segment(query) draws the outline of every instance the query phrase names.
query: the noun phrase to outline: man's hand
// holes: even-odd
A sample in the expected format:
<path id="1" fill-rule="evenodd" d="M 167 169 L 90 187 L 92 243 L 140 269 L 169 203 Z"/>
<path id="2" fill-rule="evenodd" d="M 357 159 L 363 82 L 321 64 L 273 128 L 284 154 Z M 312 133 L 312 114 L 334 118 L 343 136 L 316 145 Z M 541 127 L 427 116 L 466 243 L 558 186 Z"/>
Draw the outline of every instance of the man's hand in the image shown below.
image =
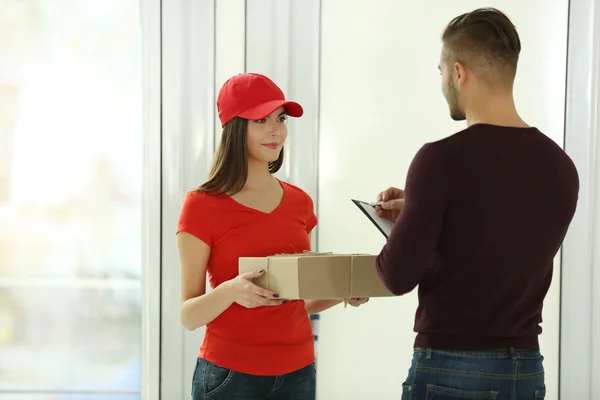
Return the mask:
<path id="1" fill-rule="evenodd" d="M 377 201 L 383 202 L 381 205 L 376 207 L 376 211 L 379 216 L 394 222 L 402 210 L 404 206 L 404 192 L 402 189 L 391 187 L 386 190 L 378 194 Z"/>

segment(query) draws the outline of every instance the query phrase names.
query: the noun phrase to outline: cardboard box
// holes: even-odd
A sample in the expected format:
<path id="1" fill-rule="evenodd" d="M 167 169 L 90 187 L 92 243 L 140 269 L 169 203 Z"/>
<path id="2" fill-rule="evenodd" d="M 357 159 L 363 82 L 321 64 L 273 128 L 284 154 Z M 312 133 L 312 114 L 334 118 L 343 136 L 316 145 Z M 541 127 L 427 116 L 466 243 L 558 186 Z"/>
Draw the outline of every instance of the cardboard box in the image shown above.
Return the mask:
<path id="1" fill-rule="evenodd" d="M 376 256 L 370 255 L 305 253 L 301 254 L 277 255 L 266 257 L 243 257 L 239 259 L 239 273 L 265 269 L 265 274 L 254 281 L 257 285 L 277 293 L 284 299 L 342 299 L 366 297 L 381 297 L 394 296 L 382 283 L 376 271 Z"/>

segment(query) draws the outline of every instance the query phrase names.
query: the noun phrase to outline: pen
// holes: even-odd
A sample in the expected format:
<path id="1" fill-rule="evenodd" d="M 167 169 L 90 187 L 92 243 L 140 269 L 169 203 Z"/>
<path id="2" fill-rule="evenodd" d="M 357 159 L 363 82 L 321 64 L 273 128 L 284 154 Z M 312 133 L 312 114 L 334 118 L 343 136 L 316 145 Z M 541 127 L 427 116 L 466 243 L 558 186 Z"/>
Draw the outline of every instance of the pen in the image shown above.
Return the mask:
<path id="1" fill-rule="evenodd" d="M 383 202 L 382 201 L 378 201 L 380 202 L 367 203 L 368 205 L 373 207 L 380 206 L 381 206 Z"/>

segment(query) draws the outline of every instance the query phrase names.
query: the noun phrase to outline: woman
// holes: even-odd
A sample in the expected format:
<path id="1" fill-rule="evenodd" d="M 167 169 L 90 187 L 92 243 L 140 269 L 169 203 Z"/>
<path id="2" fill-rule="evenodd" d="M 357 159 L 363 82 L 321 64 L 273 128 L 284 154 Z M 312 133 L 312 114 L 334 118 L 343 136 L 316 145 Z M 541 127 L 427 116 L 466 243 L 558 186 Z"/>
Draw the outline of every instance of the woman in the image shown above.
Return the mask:
<path id="1" fill-rule="evenodd" d="M 286 118 L 303 116 L 303 109 L 298 103 L 286 101 L 283 92 L 268 78 L 257 73 L 235 75 L 222 86 L 217 99 L 218 114 L 223 128 L 221 141 L 215 155 L 209 179 L 186 197 L 181 214 L 177 234 L 181 266 L 181 322 L 187 329 L 194 330 L 206 324 L 205 337 L 200 349 L 192 385 L 193 400 L 257 400 L 262 399 L 311 400 L 315 398 L 314 342 L 308 314 L 322 311 L 338 304 L 339 300 L 284 301 L 275 293 L 258 287 L 251 281 L 265 273 L 260 271 L 238 275 L 238 258 L 244 256 L 268 256 L 281 253 L 297 253 L 310 249 L 310 233 L 317 223 L 312 198 L 301 189 L 273 177 L 283 163 L 283 148 L 287 135 Z M 369 299 L 350 299 L 349 304 L 358 306 Z M 212 291 L 205 293 L 205 283 L 207 272 Z"/>

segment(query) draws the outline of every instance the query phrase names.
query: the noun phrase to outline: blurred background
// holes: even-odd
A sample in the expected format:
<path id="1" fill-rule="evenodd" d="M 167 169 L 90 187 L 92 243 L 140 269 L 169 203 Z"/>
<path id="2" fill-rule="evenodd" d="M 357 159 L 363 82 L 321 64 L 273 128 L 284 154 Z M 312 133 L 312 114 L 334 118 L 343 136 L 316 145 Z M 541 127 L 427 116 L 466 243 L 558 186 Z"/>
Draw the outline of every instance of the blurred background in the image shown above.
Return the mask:
<path id="1" fill-rule="evenodd" d="M 124 0 L 93 1 L 83 0 L 0 0 L 0 399 L 30 400 L 107 399 L 131 400 L 140 398 L 142 236 L 141 232 L 143 131 L 142 126 L 142 41 L 138 1 Z"/>
<path id="2" fill-rule="evenodd" d="M 379 253 L 385 239 L 351 203 L 350 198 L 370 200 L 390 185 L 402 187 L 411 158 L 423 144 L 449 135 L 465 127 L 449 118 L 438 70 L 441 31 L 453 17 L 481 6 L 494 6 L 509 14 L 520 34 L 523 47 L 515 89 L 516 103 L 525 119 L 565 148 L 577 164 L 581 179 L 580 206 L 562 250 L 556 259 L 554 281 L 546 301 L 541 346 L 546 359 L 547 400 L 596 400 L 600 389 L 600 344 L 600 233 L 600 0 L 528 0 L 402 2 L 389 0 L 0 0 L 0 400 L 176 400 L 189 398 L 191 378 L 203 330 L 188 333 L 179 324 L 179 268 L 174 234 L 184 193 L 204 180 L 221 133 L 215 109 L 216 92 L 227 78 L 242 71 L 266 73 L 306 109 L 304 117 L 290 121 L 285 164 L 277 176 L 303 188 L 313 197 L 320 221 L 312 243 L 318 251 Z M 311 317 L 317 342 L 318 399 L 398 399 L 410 363 L 416 294 L 396 298 L 374 299 L 361 309 L 336 308 Z"/>

